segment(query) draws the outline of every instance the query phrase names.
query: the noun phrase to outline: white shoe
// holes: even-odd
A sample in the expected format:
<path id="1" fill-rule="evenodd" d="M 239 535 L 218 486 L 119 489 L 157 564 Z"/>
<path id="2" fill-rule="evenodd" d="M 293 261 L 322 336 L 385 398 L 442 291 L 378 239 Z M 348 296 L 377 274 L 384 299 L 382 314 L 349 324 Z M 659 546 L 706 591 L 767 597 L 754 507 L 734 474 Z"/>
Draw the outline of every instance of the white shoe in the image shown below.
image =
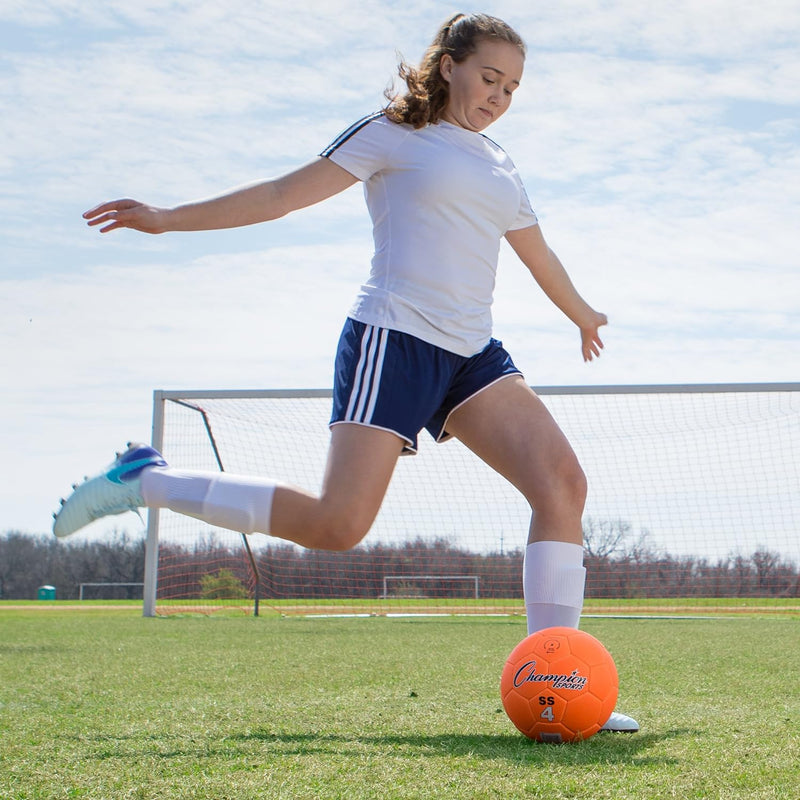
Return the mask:
<path id="1" fill-rule="evenodd" d="M 141 496 L 139 479 L 144 468 L 154 466 L 168 466 L 159 452 L 146 445 L 129 443 L 125 453 L 118 454 L 114 462 L 98 475 L 73 486 L 73 492 L 67 500 L 61 499 L 61 509 L 54 514 L 53 533 L 60 538 L 68 536 L 93 521 L 106 516 L 121 514 L 130 510 L 138 513 L 138 509 L 146 504 Z"/>
<path id="2" fill-rule="evenodd" d="M 605 724 L 601 727 L 600 731 L 626 733 L 634 733 L 640 730 L 639 723 L 631 717 L 617 712 L 612 712 L 611 716 Z"/>

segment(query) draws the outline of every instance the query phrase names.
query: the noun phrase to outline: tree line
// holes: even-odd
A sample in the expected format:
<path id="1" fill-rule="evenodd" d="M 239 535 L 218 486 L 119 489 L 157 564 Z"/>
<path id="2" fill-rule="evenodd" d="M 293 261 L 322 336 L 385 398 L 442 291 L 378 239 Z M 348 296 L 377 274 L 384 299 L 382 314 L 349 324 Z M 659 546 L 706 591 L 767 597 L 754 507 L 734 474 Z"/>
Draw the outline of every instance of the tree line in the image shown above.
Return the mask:
<path id="1" fill-rule="evenodd" d="M 125 532 L 117 532 L 106 541 L 65 543 L 52 536 L 33 536 L 13 531 L 0 535 L 0 599 L 35 599 L 39 587 L 50 584 L 56 587 L 58 599 L 78 599 L 80 583 L 91 582 L 143 582 L 145 544 L 143 538 L 131 537 Z M 141 597 L 141 589 L 137 593 L 128 588 L 123 594 L 121 586 L 115 594 L 115 598 Z"/>
<path id="2" fill-rule="evenodd" d="M 469 580 L 450 578 L 434 582 L 407 578 L 384 585 L 384 576 L 478 576 L 481 598 L 522 598 L 522 550 L 475 554 L 444 539 L 431 541 L 420 539 L 397 545 L 365 544 L 345 553 L 307 550 L 276 542 L 253 551 L 261 579 L 259 593 L 263 598 L 376 598 L 382 596 L 473 597 L 475 585 Z M 648 547 L 644 536 L 634 540 L 625 523 L 599 524 L 589 522 L 585 531 L 586 598 L 770 597 L 800 597 L 800 572 L 795 564 L 761 547 L 748 556 L 733 555 L 715 560 L 693 556 L 670 556 Z M 141 583 L 144 579 L 144 540 L 119 532 L 102 542 L 67 542 L 10 531 L 0 535 L 0 599 L 33 599 L 41 585 L 55 585 L 58 599 L 77 599 L 80 583 Z M 253 574 L 243 546 L 204 535 L 190 547 L 165 542 L 159 547 L 159 597 L 185 597 L 220 596 L 221 587 L 230 587 L 231 596 L 254 594 Z M 109 598 L 141 597 L 140 587 L 107 587 L 94 596 Z M 84 597 L 91 598 L 91 586 Z"/>

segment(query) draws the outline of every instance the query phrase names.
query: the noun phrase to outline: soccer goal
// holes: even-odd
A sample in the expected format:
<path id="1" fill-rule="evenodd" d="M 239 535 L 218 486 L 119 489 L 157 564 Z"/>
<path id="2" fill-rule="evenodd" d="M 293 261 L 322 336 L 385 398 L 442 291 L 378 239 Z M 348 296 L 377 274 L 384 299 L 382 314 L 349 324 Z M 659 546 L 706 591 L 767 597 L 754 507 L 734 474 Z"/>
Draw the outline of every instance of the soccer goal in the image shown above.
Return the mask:
<path id="1" fill-rule="evenodd" d="M 800 384 L 738 384 L 730 385 L 546 387 L 536 389 L 574 446 L 589 480 L 589 494 L 584 520 L 587 599 L 627 600 L 694 598 L 799 598 L 800 589 Z M 346 553 L 311 551 L 266 536 L 237 534 L 167 511 L 149 513 L 144 602 L 146 616 L 180 611 L 258 613 L 259 603 L 286 614 L 523 613 L 521 570 L 531 511 L 521 495 L 457 441 L 436 445 L 422 433 L 418 455 L 401 458 L 374 527 L 361 545 Z M 154 393 L 153 442 L 173 466 L 265 475 L 315 491 L 320 486 L 329 438 L 330 391 L 158 391 Z"/>
<path id="2" fill-rule="evenodd" d="M 143 592 L 144 582 L 80 582 L 79 587 L 79 601 L 92 600 L 141 599 Z"/>
<path id="3" fill-rule="evenodd" d="M 478 599 L 480 575 L 431 575 L 412 574 L 408 575 L 383 575 L 383 592 L 381 596 L 383 599 L 405 597 L 426 598 L 430 597 L 445 596 L 454 590 L 450 587 L 455 583 L 461 585 L 466 592 L 463 596 Z"/>

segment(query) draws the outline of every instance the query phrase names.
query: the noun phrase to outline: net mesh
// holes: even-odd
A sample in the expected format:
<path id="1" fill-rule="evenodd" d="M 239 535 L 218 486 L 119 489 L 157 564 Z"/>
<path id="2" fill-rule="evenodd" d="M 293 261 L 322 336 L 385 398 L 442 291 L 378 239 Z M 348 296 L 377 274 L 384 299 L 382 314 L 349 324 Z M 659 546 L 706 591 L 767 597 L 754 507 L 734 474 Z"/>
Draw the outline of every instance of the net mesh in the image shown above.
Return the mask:
<path id="1" fill-rule="evenodd" d="M 543 389 L 539 393 L 573 445 L 590 482 L 584 523 L 587 575 L 586 599 L 779 597 L 788 599 L 800 596 L 800 465 L 800 386 L 761 387 L 755 386 L 713 391 L 700 387 Z M 436 445 L 422 434 L 418 456 L 401 458 L 377 520 L 362 545 L 346 553 L 310 551 L 260 535 L 247 537 L 253 555 L 249 558 L 241 535 L 163 510 L 160 515 L 157 612 L 253 610 L 255 599 L 284 613 L 524 613 L 521 583 L 522 558 L 531 512 L 517 491 L 455 440 Z M 311 490 L 320 488 L 329 440 L 330 394 L 237 393 L 202 397 L 163 393 L 163 453 L 172 466 L 267 476 Z"/>

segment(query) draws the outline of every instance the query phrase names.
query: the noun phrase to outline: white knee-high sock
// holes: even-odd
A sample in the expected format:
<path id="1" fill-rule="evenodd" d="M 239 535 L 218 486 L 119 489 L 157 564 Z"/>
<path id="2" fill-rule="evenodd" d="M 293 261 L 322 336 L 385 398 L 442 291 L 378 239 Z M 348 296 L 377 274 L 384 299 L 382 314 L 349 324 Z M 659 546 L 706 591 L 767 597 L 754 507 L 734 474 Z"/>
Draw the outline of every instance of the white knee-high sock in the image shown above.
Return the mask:
<path id="1" fill-rule="evenodd" d="M 554 541 L 537 541 L 528 545 L 525 552 L 523 568 L 523 586 L 529 635 L 545 627 L 562 626 L 577 628 L 582 608 L 585 582 L 585 569 L 583 565 L 583 549 L 580 545 Z"/>
<path id="2" fill-rule="evenodd" d="M 223 473 L 153 467 L 142 472 L 140 484 L 143 498 L 148 507 L 165 508 L 200 519 L 211 525 L 226 528 L 247 534 L 255 532 L 269 534 L 272 503 L 276 482 L 269 479 Z"/>

